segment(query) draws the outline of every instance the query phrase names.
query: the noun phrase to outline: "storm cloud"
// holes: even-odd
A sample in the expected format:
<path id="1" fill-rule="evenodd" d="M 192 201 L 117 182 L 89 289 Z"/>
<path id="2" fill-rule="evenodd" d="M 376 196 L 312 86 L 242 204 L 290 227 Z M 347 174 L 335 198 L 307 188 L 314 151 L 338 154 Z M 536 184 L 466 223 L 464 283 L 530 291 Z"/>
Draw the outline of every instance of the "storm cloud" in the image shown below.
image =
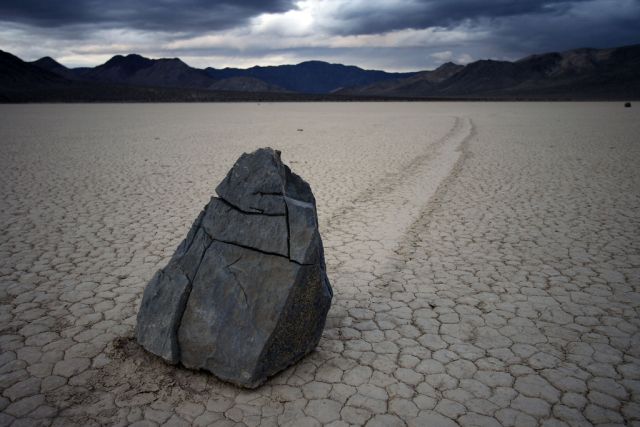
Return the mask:
<path id="1" fill-rule="evenodd" d="M 151 57 L 178 56 L 193 66 L 230 66 L 273 65 L 315 59 L 353 64 L 365 67 L 400 71 L 432 68 L 447 60 L 462 63 L 485 58 L 514 60 L 530 54 L 584 47 L 605 47 L 640 43 L 640 0 L 522 0 L 517 2 L 502 0 L 278 0 L 257 1 L 153 0 L 117 0 L 106 2 L 95 0 L 72 0 L 61 2 L 26 0 L 5 0 L 0 3 L 0 49 L 8 50 L 30 61 L 47 54 L 70 66 L 95 65 L 116 54 L 135 52 Z"/>
<path id="2" fill-rule="evenodd" d="M 342 34 L 371 34 L 411 28 L 415 29 L 433 27 L 450 27 L 465 21 L 470 22 L 484 18 L 498 18 L 525 15 L 534 16 L 558 14 L 571 8 L 572 1 L 550 1 L 528 0 L 515 1 L 497 0 L 480 1 L 474 0 L 460 0 L 446 1 L 430 0 L 388 1 L 370 2 L 360 0 L 345 2 L 335 2 L 335 9 L 331 10 L 333 17 L 333 30 Z"/>
<path id="3" fill-rule="evenodd" d="M 201 0 L 69 0 L 64 1 L 36 0 L 3 0 L 0 4 L 0 16 L 2 20 L 44 27 L 60 27 L 72 25 L 95 25 L 105 28 L 124 28 L 158 30 L 195 31 L 223 29 L 239 25 L 251 17 L 263 13 L 272 13 L 285 11 L 294 7 L 292 0 L 225 0 L 221 1 Z"/>

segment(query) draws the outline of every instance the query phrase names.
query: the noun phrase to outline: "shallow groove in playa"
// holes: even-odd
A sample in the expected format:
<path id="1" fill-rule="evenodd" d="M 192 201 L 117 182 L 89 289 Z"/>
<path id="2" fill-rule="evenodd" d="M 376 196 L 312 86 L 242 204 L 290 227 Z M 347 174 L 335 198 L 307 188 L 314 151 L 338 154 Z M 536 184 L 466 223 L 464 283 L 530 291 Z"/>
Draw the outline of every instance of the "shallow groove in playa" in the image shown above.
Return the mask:
<path id="1" fill-rule="evenodd" d="M 453 125 L 449 131 L 442 137 L 433 142 L 424 145 L 423 151 L 396 171 L 387 173 L 383 178 L 371 184 L 367 188 L 352 199 L 341 209 L 329 219 L 331 226 L 342 217 L 348 215 L 349 211 L 358 209 L 359 205 L 369 202 L 374 195 L 378 193 L 385 193 L 389 194 L 393 192 L 395 188 L 402 186 L 407 178 L 417 173 L 419 168 L 424 166 L 427 161 L 436 154 L 435 149 L 439 148 L 453 137 L 459 132 L 463 122 L 460 117 L 455 116 Z M 326 227 L 329 230 L 333 227 Z"/>
<path id="2" fill-rule="evenodd" d="M 322 231 L 325 244 L 330 278 L 354 271 L 362 271 L 377 276 L 392 264 L 389 263 L 396 255 L 394 251 L 407 230 L 427 207 L 429 201 L 435 194 L 440 185 L 450 174 L 456 165 L 461 155 L 460 148 L 474 132 L 472 120 L 468 118 L 455 117 L 454 125 L 446 135 L 433 143 L 426 145 L 423 153 L 415 158 L 396 173 L 388 175 L 353 200 L 348 207 L 329 220 L 327 229 Z"/>

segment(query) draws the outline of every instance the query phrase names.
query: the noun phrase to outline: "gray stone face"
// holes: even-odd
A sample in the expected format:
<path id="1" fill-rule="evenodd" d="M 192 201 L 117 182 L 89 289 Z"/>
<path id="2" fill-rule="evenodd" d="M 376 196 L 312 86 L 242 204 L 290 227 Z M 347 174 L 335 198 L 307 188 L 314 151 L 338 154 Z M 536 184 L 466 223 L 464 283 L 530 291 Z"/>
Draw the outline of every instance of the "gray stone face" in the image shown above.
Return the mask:
<path id="1" fill-rule="evenodd" d="M 283 256 L 288 256 L 288 246 L 287 215 L 273 215 L 249 214 L 238 210 L 231 205 L 218 198 L 212 198 L 206 210 L 202 226 L 207 234 L 212 238 L 216 240 Z"/>
<path id="2" fill-rule="evenodd" d="M 268 215 L 284 215 L 286 211 L 285 204 L 283 199 L 285 178 L 286 173 L 285 168 L 278 155 L 274 155 L 272 150 L 259 150 L 250 154 L 244 153 L 216 189 L 217 194 L 226 201 L 242 211 L 252 213 L 260 213 Z"/>
<path id="3" fill-rule="evenodd" d="M 300 263 L 310 263 L 315 262 L 320 259 L 322 255 L 321 251 L 322 247 L 318 230 L 316 213 L 314 204 L 286 197 L 285 199 L 288 215 L 289 239 L 289 257 L 293 260 Z"/>
<path id="4" fill-rule="evenodd" d="M 326 272 L 321 238 L 319 233 L 315 201 L 309 185 L 282 163 L 279 152 L 266 148 L 250 154 L 243 154 L 216 190 L 219 197 L 212 198 L 198 218 L 166 267 L 157 273 L 146 287 L 138 316 L 136 334 L 139 343 L 149 351 L 172 363 L 180 363 L 189 368 L 206 370 L 226 381 L 252 388 L 262 384 L 267 378 L 294 363 L 316 347 L 320 338 L 332 297 L 332 291 Z"/>
<path id="5" fill-rule="evenodd" d="M 149 351 L 163 358 L 171 363 L 178 363 L 180 354 L 176 333 L 191 289 L 191 284 L 187 276 L 174 265 L 169 265 L 164 269 L 157 272 L 145 289 L 141 306 L 139 312 L 137 328 L 137 338 L 139 343 Z"/>

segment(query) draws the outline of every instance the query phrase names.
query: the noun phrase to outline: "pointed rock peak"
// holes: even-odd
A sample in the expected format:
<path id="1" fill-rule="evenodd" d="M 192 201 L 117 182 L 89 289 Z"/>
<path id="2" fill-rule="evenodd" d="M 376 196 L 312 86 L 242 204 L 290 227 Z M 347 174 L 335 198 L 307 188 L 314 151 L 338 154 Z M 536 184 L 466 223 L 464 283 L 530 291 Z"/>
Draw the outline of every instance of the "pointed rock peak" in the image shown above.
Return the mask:
<path id="1" fill-rule="evenodd" d="M 155 62 L 168 64 L 172 64 L 184 66 L 188 66 L 186 63 L 179 58 L 161 58 L 156 60 L 155 61 Z"/>
<path id="2" fill-rule="evenodd" d="M 316 60 L 310 60 L 308 61 L 304 61 L 296 65 L 305 65 L 310 66 L 315 65 L 319 65 L 323 66 L 328 65 L 334 65 L 328 62 Z"/>
<path id="3" fill-rule="evenodd" d="M 280 152 L 271 148 L 262 148 L 250 153 L 244 153 L 236 162 L 225 178 L 216 189 L 218 196 L 241 211 L 252 213 L 260 213 L 268 215 L 286 215 L 285 195 L 307 202 L 313 202 L 309 197 L 308 184 L 284 165 L 281 159 Z"/>
<path id="4" fill-rule="evenodd" d="M 118 66 L 130 69 L 139 69 L 148 67 L 152 65 L 154 61 L 150 59 L 137 54 L 128 54 L 127 56 L 117 55 L 108 60 L 103 66 L 109 67 Z"/>
<path id="5" fill-rule="evenodd" d="M 122 61 L 126 58 L 122 55 L 116 55 L 112 57 L 104 64 L 117 63 Z"/>
<path id="6" fill-rule="evenodd" d="M 453 62 L 449 61 L 449 62 L 444 63 L 437 68 L 438 69 L 445 69 L 455 67 L 460 67 L 460 65 L 456 64 Z"/>
<path id="7" fill-rule="evenodd" d="M 54 63 L 58 64 L 58 62 L 53 59 L 53 58 L 49 56 L 45 56 L 33 62 L 44 63 Z"/>
<path id="8" fill-rule="evenodd" d="M 135 53 L 129 54 L 124 57 L 130 60 L 151 60 L 148 58 L 144 57 L 141 55 Z"/>
<path id="9" fill-rule="evenodd" d="M 186 65 L 186 63 L 179 58 L 177 57 L 173 57 L 175 58 L 161 58 L 160 60 L 166 61 L 168 62 L 172 62 L 184 64 Z"/>
<path id="10" fill-rule="evenodd" d="M 44 68 L 50 69 L 54 69 L 65 68 L 66 70 L 66 67 L 58 62 L 54 59 L 48 56 L 46 56 L 34 61 L 33 60 L 33 64 Z"/>

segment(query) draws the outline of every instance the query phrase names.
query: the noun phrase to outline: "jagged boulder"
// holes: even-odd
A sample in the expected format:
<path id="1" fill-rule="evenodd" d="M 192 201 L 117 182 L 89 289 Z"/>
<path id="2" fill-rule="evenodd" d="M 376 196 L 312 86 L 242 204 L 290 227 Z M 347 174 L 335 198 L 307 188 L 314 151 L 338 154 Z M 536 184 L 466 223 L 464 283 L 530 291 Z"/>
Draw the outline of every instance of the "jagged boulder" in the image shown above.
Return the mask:
<path id="1" fill-rule="evenodd" d="M 266 148 L 241 156 L 216 189 L 218 197 L 213 197 L 198 217 L 166 267 L 157 272 L 145 289 L 137 319 L 136 336 L 139 343 L 146 349 L 173 364 L 180 363 L 189 368 L 207 370 L 222 379 L 251 389 L 263 383 L 267 378 L 294 363 L 316 347 L 320 338 L 332 297 L 332 290 L 326 272 L 322 242 L 319 234 L 315 200 L 309 185 L 282 163 L 279 151 Z"/>

